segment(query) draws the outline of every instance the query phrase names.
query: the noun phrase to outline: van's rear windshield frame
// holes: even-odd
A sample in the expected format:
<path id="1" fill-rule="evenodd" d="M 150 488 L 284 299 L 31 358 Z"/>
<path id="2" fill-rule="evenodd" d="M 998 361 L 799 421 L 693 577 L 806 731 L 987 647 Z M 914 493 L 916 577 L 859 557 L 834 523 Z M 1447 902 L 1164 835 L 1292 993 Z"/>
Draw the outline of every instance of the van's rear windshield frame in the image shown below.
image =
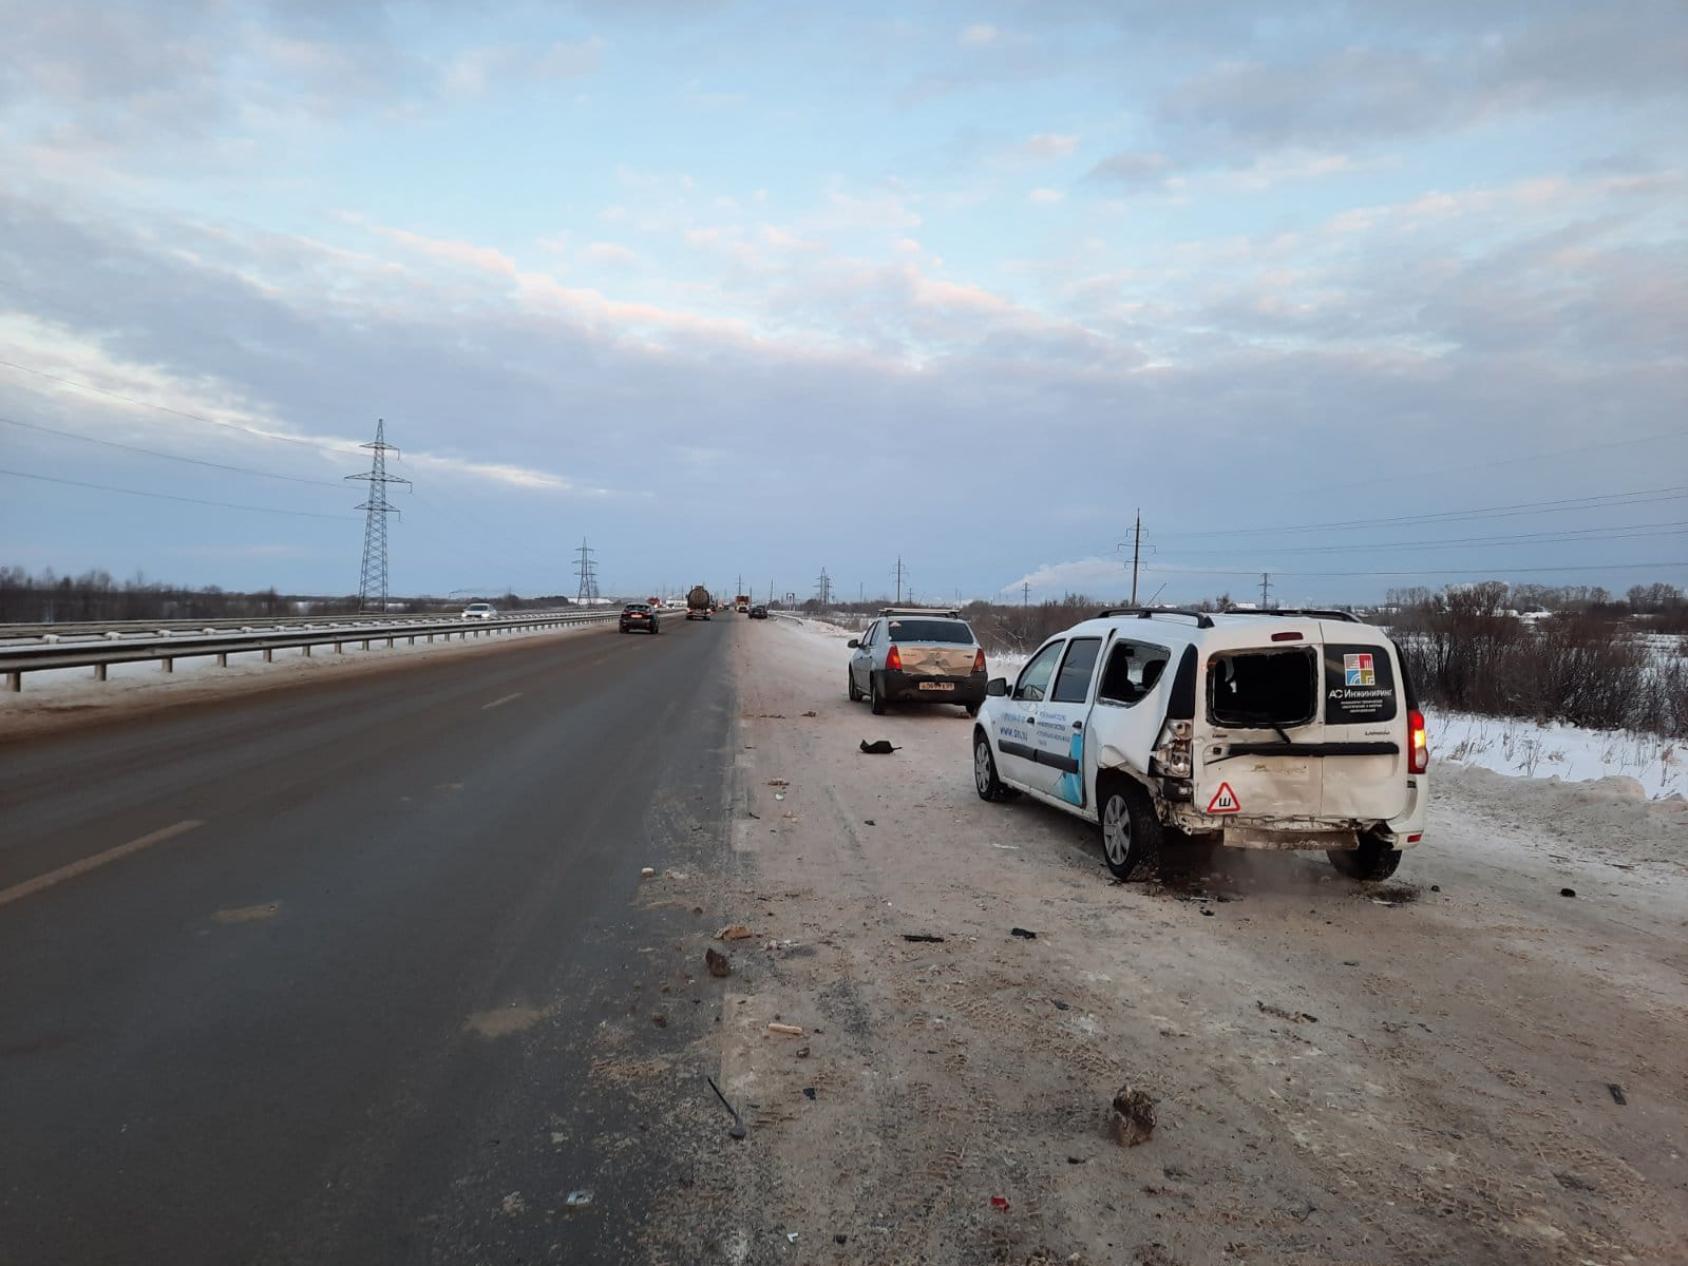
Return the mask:
<path id="1" fill-rule="evenodd" d="M 1315 723 L 1320 715 L 1320 657 L 1317 648 L 1310 643 L 1292 645 L 1238 647 L 1213 652 L 1208 658 L 1206 669 L 1206 710 L 1210 723 L 1228 729 L 1285 730 Z M 1311 686 L 1307 703 L 1309 710 L 1295 718 L 1269 721 L 1221 720 L 1215 715 L 1215 670 L 1221 660 L 1247 655 L 1276 656 L 1300 655 L 1308 660 Z"/>

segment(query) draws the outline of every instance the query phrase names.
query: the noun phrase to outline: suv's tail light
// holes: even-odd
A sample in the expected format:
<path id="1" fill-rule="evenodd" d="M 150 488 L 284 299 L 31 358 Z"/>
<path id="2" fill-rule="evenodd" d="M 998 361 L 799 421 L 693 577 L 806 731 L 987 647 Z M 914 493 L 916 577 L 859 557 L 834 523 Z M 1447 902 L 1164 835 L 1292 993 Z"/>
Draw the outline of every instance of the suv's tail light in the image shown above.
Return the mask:
<path id="1" fill-rule="evenodd" d="M 976 651 L 972 672 L 977 673 L 982 673 L 986 671 L 986 660 L 984 651 L 981 648 Z"/>
<path id="2" fill-rule="evenodd" d="M 886 658 L 885 666 L 887 670 L 901 671 L 903 666 L 898 646 L 893 642 L 889 647 Z"/>
<path id="3" fill-rule="evenodd" d="M 1415 709 L 1409 712 L 1409 756 L 1408 773 L 1418 775 L 1427 773 L 1429 759 L 1426 722 L 1422 712 Z"/>
<path id="4" fill-rule="evenodd" d="M 1173 779 L 1189 779 L 1192 775 L 1192 722 L 1185 720 L 1170 720 L 1163 728 L 1157 748 L 1151 753 L 1153 771 Z"/>

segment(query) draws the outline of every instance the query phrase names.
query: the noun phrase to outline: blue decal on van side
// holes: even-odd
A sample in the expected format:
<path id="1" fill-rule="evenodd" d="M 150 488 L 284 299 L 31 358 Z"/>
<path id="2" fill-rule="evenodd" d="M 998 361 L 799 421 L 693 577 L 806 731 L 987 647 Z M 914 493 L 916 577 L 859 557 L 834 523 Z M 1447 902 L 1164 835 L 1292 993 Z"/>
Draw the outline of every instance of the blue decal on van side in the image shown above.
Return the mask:
<path id="1" fill-rule="evenodd" d="M 1082 772 L 1083 731 L 1072 734 L 1070 745 L 1069 756 L 1074 767 L 1073 771 L 1063 773 L 1056 787 L 1056 795 L 1065 801 L 1076 806 L 1082 806 L 1084 802 Z"/>

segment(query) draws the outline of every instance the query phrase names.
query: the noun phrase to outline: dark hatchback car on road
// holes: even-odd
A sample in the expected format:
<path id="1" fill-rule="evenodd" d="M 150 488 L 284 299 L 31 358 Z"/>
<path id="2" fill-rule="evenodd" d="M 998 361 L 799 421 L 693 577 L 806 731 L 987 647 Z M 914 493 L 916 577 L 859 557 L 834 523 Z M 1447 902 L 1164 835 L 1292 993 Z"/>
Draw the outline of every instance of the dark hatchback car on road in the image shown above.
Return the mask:
<path id="1" fill-rule="evenodd" d="M 767 607 L 764 605 L 756 605 L 751 608 L 748 613 L 749 618 L 754 619 L 769 619 Z"/>
<path id="2" fill-rule="evenodd" d="M 619 631 L 624 634 L 633 631 L 644 631 L 654 634 L 659 632 L 659 621 L 656 613 L 648 603 L 629 603 L 624 608 L 619 617 Z"/>

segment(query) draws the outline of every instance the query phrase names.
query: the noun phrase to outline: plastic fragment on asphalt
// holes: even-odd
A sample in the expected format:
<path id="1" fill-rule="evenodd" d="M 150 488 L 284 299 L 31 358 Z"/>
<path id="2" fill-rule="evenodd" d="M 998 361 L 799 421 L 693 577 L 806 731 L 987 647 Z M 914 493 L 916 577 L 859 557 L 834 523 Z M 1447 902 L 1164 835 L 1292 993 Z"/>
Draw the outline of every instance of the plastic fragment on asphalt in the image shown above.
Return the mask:
<path id="1" fill-rule="evenodd" d="M 568 1193 L 565 1199 L 565 1204 L 569 1207 L 582 1207 L 590 1205 L 593 1201 L 593 1192 L 589 1189 L 577 1189 Z"/>
<path id="2" fill-rule="evenodd" d="M 656 873 L 655 868 L 647 866 L 641 869 L 641 878 L 649 879 L 655 877 Z"/>
<path id="3" fill-rule="evenodd" d="M 1006 1212 L 1009 1208 L 1009 1202 L 1006 1197 L 999 1195 L 994 1195 L 990 1197 L 990 1204 L 994 1209 Z"/>
<path id="4" fill-rule="evenodd" d="M 716 935 L 716 939 L 730 941 L 747 939 L 754 935 L 744 924 L 732 924 L 721 929 Z"/>
<path id="5" fill-rule="evenodd" d="M 1012 936 L 1023 939 L 1037 939 L 1037 933 L 1021 927 L 1014 927 L 1010 929 Z"/>
<path id="6" fill-rule="evenodd" d="M 768 1033 L 778 1035 L 800 1037 L 804 1035 L 804 1030 L 799 1026 L 771 1021 L 768 1026 Z"/>

